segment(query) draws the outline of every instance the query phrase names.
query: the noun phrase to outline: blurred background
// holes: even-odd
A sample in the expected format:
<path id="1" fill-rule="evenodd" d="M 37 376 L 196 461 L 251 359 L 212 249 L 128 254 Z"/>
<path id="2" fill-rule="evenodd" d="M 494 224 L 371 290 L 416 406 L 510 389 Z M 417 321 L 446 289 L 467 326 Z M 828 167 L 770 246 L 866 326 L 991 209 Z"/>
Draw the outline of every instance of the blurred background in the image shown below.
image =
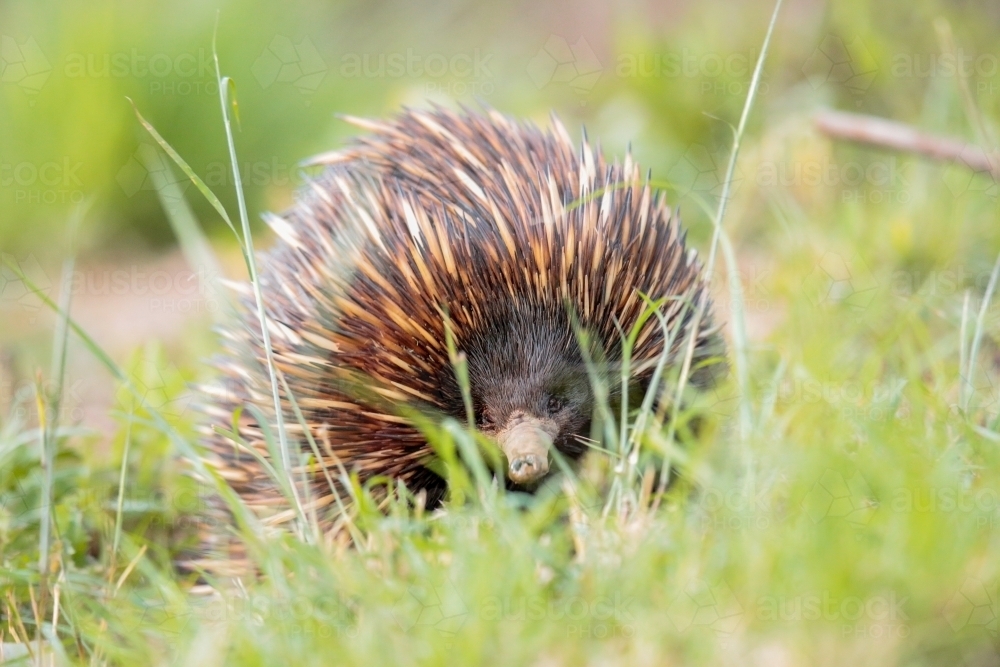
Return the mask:
<path id="1" fill-rule="evenodd" d="M 178 371 L 162 384 L 192 380 L 214 344 L 208 327 L 219 305 L 179 253 L 153 181 L 166 162 L 135 117 L 129 98 L 233 212 L 236 207 L 212 58 L 214 25 L 222 71 L 236 80 L 241 123 L 236 142 L 251 218 L 288 207 L 301 180 L 299 160 L 339 146 L 356 131 L 334 115 L 385 116 L 405 105 L 485 105 L 544 124 L 553 110 L 577 138 L 583 125 L 609 154 L 623 154 L 629 142 L 639 161 L 672 188 L 668 195 L 680 207 L 696 247 L 705 248 L 710 229 L 705 207 L 714 207 L 730 145 L 772 7 L 770 1 L 586 2 L 203 2 L 3 0 L 0 4 L 0 253 L 55 297 L 64 259 L 76 257 L 72 281 L 74 315 L 114 357 L 161 355 Z M 952 279 L 956 293 L 991 266 L 1000 229 L 996 222 L 996 183 L 982 173 L 828 141 L 813 130 L 812 113 L 824 107 L 892 117 L 932 132 L 977 141 L 969 109 L 977 109 L 990 133 L 1000 100 L 1000 5 L 992 1 L 898 0 L 883 2 L 788 0 L 780 18 L 737 173 L 730 229 L 750 307 L 750 336 L 759 344 L 785 315 L 781 303 L 818 265 L 834 284 L 845 270 L 856 292 L 902 275 L 898 290 L 916 290 L 933 268 L 959 263 L 970 270 Z M 4 267 L 0 282 L 0 402 L 32 383 L 36 367 L 47 364 L 54 318 L 12 271 Z M 86 354 L 72 354 L 71 417 L 101 427 L 113 391 Z M 233 277 L 243 272 L 235 243 L 217 214 L 190 184 L 173 175 Z M 81 223 L 71 230 L 70 219 L 82 202 L 90 205 Z M 268 245 L 267 232 L 258 224 L 257 248 Z"/>
<path id="2" fill-rule="evenodd" d="M 271 563 L 292 568 L 205 621 L 149 568 L 200 508 L 173 441 L 148 420 L 152 406 L 192 444 L 201 415 L 188 388 L 210 376 L 221 306 L 212 288 L 218 272 L 242 280 L 246 272 L 231 230 L 142 128 L 133 104 L 238 218 L 212 55 L 215 30 L 222 73 L 235 79 L 240 121 L 234 140 L 258 250 L 273 242 L 259 215 L 288 208 L 303 181 L 300 160 L 337 148 L 358 131 L 335 116 L 385 117 L 408 105 L 486 105 L 545 126 L 554 111 L 578 140 L 584 127 L 610 158 L 631 148 L 684 218 L 690 245 L 705 253 L 732 143 L 774 0 L 465 1 L 0 0 L 0 572 L 0 654 L 11 645 L 11 585 L 26 623 L 35 609 L 40 526 L 57 525 L 49 563 L 61 558 L 65 632 L 90 664 L 142 664 L 214 664 L 215 643 L 235 661 L 314 663 L 331 654 L 369 664 L 484 662 L 578 664 L 590 662 L 661 664 L 816 664 L 999 665 L 1000 300 L 984 298 L 1000 245 L 997 179 L 955 160 L 932 160 L 831 139 L 817 131 L 814 118 L 823 108 L 873 115 L 991 151 L 1000 146 L 1000 4 L 994 0 L 785 0 L 737 163 L 725 226 L 737 269 L 729 276 L 725 243 L 711 280 L 716 313 L 730 339 L 735 379 L 704 394 L 707 435 L 666 457 L 678 470 L 677 492 L 654 517 L 640 508 L 618 532 L 567 490 L 571 518 L 455 511 L 452 522 L 377 522 L 368 548 L 335 560 L 277 542 Z M 71 337 L 62 402 L 36 400 L 57 390 L 58 322 L 41 298 L 71 300 L 73 317 L 129 375 L 139 397 L 121 389 L 78 337 Z M 192 269 L 159 199 L 165 181 L 173 211 L 185 199 L 220 261 Z M 404 625 L 398 604 L 419 589 L 442 600 L 419 611 Z M 590 457 L 610 486 L 609 500 L 620 491 L 609 458 Z M 43 422 L 67 433 L 55 452 L 33 427 Z M 181 625 L 192 639 L 191 659 L 174 659 Z M 444 613 L 459 589 L 469 598 L 468 614 Z M 484 612 L 502 598 L 502 624 Z M 543 621 L 532 615 L 535 601 L 549 601 Z M 614 595 L 614 618 L 597 610 Z M 58 457 L 50 467 L 38 463 L 46 449 Z M 571 611 L 589 599 L 590 619 Z M 54 504 L 42 495 L 54 477 Z M 809 611 L 821 599 L 823 619 Z"/>

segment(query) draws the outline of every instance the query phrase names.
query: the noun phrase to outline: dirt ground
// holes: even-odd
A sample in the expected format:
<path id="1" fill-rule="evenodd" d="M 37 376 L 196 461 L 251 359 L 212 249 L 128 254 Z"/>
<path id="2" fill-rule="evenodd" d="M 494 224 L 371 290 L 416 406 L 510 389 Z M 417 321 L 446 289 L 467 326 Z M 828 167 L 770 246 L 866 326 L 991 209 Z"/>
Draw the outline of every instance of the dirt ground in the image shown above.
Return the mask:
<path id="1" fill-rule="evenodd" d="M 125 364 L 138 349 L 153 344 L 161 345 L 166 359 L 187 359 L 206 352 L 211 339 L 211 326 L 221 307 L 208 284 L 210 276 L 193 271 L 179 250 L 131 261 L 80 262 L 71 275 L 72 317 L 118 364 Z M 50 386 L 52 338 L 57 322 L 50 308 L 8 270 L 2 277 L 0 295 L 0 409 L 8 409 L 16 399 L 31 406 L 37 378 L 40 372 L 45 387 Z M 109 412 L 115 403 L 115 387 L 111 376 L 75 336 L 70 338 L 62 424 L 80 424 L 107 433 L 115 426 Z M 59 299 L 61 267 L 42 266 L 30 257 L 17 260 L 18 267 L 51 299 Z M 27 406 L 20 413 L 34 413 Z"/>

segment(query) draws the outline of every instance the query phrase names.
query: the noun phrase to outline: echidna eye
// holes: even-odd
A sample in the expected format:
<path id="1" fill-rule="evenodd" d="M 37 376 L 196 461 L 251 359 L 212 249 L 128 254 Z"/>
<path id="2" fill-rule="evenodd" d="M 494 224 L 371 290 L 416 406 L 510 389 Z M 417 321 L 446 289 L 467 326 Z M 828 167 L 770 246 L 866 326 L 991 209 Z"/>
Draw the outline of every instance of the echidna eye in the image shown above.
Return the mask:
<path id="1" fill-rule="evenodd" d="M 547 405 L 547 410 L 550 414 L 558 412 L 562 410 L 565 405 L 565 401 L 561 397 L 553 395 L 548 398 Z"/>
<path id="2" fill-rule="evenodd" d="M 495 421 L 490 411 L 483 407 L 479 412 L 477 418 L 478 426 L 482 428 L 485 427 L 487 428 L 495 426 Z"/>

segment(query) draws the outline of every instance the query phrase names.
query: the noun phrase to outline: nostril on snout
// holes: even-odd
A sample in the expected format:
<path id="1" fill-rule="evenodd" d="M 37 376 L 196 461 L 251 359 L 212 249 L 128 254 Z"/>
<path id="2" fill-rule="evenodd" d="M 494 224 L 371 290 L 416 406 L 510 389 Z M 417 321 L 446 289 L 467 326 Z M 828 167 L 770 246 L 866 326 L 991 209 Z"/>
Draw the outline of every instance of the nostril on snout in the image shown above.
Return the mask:
<path id="1" fill-rule="evenodd" d="M 511 463 L 511 470 L 516 473 L 520 473 L 525 468 L 534 468 L 537 464 L 534 455 L 529 455 L 523 458 L 518 459 Z"/>
<path id="2" fill-rule="evenodd" d="M 543 466 L 542 462 L 538 456 L 529 454 L 510 462 L 510 478 L 516 483 L 522 484 L 536 481 L 545 474 L 547 466 Z"/>

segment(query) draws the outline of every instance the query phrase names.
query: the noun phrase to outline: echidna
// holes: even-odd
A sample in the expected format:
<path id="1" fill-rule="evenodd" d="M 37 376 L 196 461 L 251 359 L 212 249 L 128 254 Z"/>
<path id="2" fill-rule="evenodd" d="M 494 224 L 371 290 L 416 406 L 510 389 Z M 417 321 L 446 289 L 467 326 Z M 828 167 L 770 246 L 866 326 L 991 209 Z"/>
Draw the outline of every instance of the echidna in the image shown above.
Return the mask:
<path id="1" fill-rule="evenodd" d="M 363 480 L 379 474 L 402 480 L 432 505 L 444 498 L 445 481 L 428 466 L 434 453 L 403 407 L 465 420 L 466 411 L 447 345 L 449 326 L 455 347 L 465 356 L 477 428 L 494 437 L 508 460 L 508 484 L 529 489 L 548 473 L 550 447 L 575 460 L 585 451 L 594 400 L 578 332 L 586 330 L 594 356 L 612 364 L 621 357 L 621 331 L 629 332 L 651 300 L 674 296 L 661 307 L 669 327 L 677 331 L 669 360 L 682 359 L 696 310 L 705 302 L 696 337 L 694 365 L 721 357 L 724 344 L 710 313 L 708 287 L 695 253 L 687 249 L 678 221 L 630 157 L 610 165 L 586 142 L 577 150 L 556 118 L 547 132 L 497 113 L 437 110 L 407 110 L 388 122 L 347 119 L 369 132 L 341 150 L 314 159 L 325 171 L 307 184 L 290 212 L 269 218 L 278 246 L 260 259 L 260 277 L 274 357 L 323 459 L 311 467 L 317 505 L 329 504 L 331 493 L 321 469 L 356 471 Z M 210 412 L 214 423 L 228 429 L 235 409 L 251 404 L 258 410 L 243 410 L 239 435 L 265 460 L 272 456 L 254 414 L 275 417 L 261 334 L 250 295 L 245 321 L 225 332 L 226 355 L 220 364 L 224 380 L 214 390 Z M 291 517 L 276 484 L 255 456 L 219 437 L 213 440 L 209 460 L 256 512 Z M 650 316 L 639 336 L 630 359 L 635 383 L 648 383 L 665 342 L 660 321 Z M 307 447 L 303 430 L 286 395 L 284 422 L 297 447 Z M 703 368 L 693 381 L 707 384 L 714 374 Z"/>

